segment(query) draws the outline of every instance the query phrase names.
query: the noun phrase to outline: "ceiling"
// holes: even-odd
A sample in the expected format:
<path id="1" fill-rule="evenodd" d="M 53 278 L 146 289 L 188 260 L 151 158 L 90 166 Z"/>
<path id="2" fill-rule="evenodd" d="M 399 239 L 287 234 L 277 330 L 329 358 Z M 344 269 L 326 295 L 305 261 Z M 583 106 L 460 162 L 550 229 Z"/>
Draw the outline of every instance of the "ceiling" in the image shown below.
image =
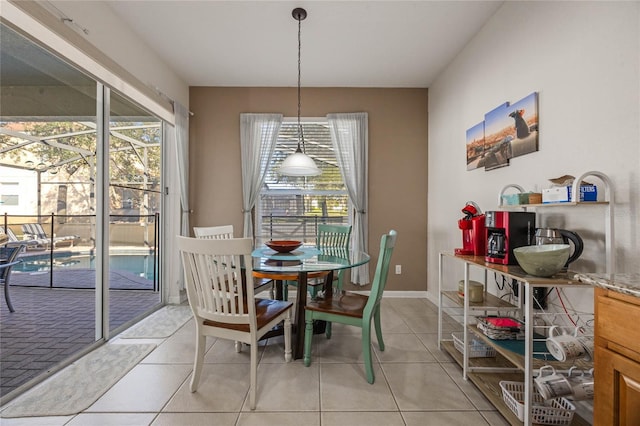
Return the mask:
<path id="1" fill-rule="evenodd" d="M 213 1 L 128 0 L 106 2 L 120 18 L 190 86 L 295 86 L 297 82 L 297 21 L 290 15 L 294 7 L 304 7 L 309 15 L 302 23 L 302 85 L 309 87 L 428 87 L 504 2 L 497 1 Z"/>

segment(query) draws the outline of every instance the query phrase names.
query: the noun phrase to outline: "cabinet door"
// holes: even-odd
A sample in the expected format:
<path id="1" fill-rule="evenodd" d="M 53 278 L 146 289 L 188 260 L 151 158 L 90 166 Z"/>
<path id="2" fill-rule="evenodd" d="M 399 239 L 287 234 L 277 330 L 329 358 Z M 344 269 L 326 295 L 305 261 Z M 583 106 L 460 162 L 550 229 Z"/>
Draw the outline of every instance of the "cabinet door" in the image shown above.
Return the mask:
<path id="1" fill-rule="evenodd" d="M 596 347 L 595 380 L 594 425 L 636 426 L 640 424 L 640 364 L 603 347 Z"/>

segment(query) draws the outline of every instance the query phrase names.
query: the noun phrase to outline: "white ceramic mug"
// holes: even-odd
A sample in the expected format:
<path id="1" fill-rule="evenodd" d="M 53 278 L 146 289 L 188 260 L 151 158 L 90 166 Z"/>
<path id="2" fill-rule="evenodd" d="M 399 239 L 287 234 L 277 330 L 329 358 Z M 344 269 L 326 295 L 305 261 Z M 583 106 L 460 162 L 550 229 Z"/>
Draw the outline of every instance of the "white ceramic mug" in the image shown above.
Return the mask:
<path id="1" fill-rule="evenodd" d="M 547 365 L 540 368 L 538 376 L 533 380 L 536 386 L 541 395 L 545 400 L 558 397 L 572 394 L 573 388 L 567 377 L 557 373 L 552 366 Z"/>
<path id="2" fill-rule="evenodd" d="M 577 335 L 579 328 L 575 327 L 573 334 L 569 334 L 559 326 L 552 326 L 549 330 L 549 336 L 546 340 L 546 344 L 547 348 L 551 354 L 555 358 L 560 361 L 564 361 L 576 359 L 582 357 L 589 358 L 593 351 L 593 342 L 591 339 L 591 351 L 587 350 L 582 342 L 584 341 L 588 343 L 588 338 L 577 337 Z M 560 330 L 561 334 L 556 335 L 556 330 Z"/>
<path id="3" fill-rule="evenodd" d="M 580 370 L 575 367 L 570 367 L 568 375 L 568 379 L 572 388 L 572 399 L 577 401 L 582 400 L 593 399 L 594 395 L 594 385 L 593 368 L 586 372 Z"/>

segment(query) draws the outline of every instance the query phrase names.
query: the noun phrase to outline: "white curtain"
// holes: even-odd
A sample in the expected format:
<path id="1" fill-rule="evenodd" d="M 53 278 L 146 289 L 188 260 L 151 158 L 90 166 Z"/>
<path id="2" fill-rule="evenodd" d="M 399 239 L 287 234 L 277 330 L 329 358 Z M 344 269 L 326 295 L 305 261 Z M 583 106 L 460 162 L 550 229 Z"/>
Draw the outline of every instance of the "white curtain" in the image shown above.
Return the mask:
<path id="1" fill-rule="evenodd" d="M 353 207 L 353 226 L 352 230 L 353 240 L 353 249 L 366 252 L 368 245 L 368 221 L 367 217 L 368 201 L 368 113 L 341 113 L 327 115 L 330 128 L 333 146 L 336 153 L 337 161 Z M 351 281 L 359 286 L 369 284 L 369 268 L 367 264 L 352 270 L 351 275 Z"/>
<path id="2" fill-rule="evenodd" d="M 244 229 L 244 237 L 253 238 L 252 210 L 260 193 L 260 189 L 264 182 L 267 166 L 271 161 L 283 118 L 282 114 L 259 114 L 241 113 L 240 132 L 242 175 L 243 201 Z"/>
<path id="3" fill-rule="evenodd" d="M 178 170 L 178 175 L 180 190 L 181 220 L 180 235 L 189 236 L 189 215 L 190 213 L 189 200 L 189 110 L 178 102 L 174 102 L 176 154 Z"/>

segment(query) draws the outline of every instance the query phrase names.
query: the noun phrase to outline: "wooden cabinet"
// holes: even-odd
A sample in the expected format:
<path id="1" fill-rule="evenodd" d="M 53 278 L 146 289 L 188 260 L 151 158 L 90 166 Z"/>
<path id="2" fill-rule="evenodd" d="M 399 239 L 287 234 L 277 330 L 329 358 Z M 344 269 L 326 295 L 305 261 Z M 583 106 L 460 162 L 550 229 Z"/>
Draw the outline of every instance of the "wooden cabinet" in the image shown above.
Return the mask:
<path id="1" fill-rule="evenodd" d="M 595 338 L 595 378 L 594 425 L 616 425 L 625 426 L 640 425 L 640 327 L 640 298 L 599 288 L 595 292 L 596 333 Z"/>

